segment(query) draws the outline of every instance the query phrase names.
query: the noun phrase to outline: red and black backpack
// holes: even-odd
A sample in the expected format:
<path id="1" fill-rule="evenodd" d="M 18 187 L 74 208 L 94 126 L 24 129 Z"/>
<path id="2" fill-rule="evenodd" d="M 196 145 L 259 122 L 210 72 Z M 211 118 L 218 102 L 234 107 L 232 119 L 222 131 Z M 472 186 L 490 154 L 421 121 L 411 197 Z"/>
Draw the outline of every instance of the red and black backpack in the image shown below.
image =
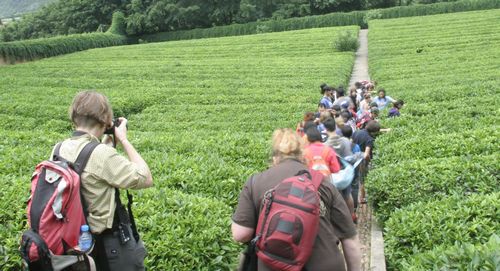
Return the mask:
<path id="1" fill-rule="evenodd" d="M 304 170 L 299 172 L 294 176 L 285 179 L 272 189 L 266 192 L 261 208 L 256 231 L 256 237 L 251 241 L 255 246 L 257 257 L 273 270 L 281 270 L 300 271 L 306 263 L 311 254 L 318 230 L 319 225 L 320 207 L 320 198 L 318 189 L 324 177 L 320 172 L 314 170 L 309 172 Z"/>
<path id="2" fill-rule="evenodd" d="M 80 176 L 84 169 L 92 152 L 99 143 L 91 140 L 83 149 L 74 163 L 69 162 L 59 155 L 60 143 L 56 145 L 52 159 L 44 161 L 37 165 L 31 180 L 31 194 L 28 201 L 27 212 L 29 229 L 23 233 L 20 246 L 20 253 L 29 270 L 47 271 L 56 270 L 61 270 L 76 263 L 82 263 L 91 270 L 93 260 L 84 253 L 80 253 L 76 249 L 80 233 L 80 227 L 86 223 L 86 210 L 82 201 L 80 190 L 81 181 Z M 78 254 L 74 257 L 66 256 L 70 254 Z"/>

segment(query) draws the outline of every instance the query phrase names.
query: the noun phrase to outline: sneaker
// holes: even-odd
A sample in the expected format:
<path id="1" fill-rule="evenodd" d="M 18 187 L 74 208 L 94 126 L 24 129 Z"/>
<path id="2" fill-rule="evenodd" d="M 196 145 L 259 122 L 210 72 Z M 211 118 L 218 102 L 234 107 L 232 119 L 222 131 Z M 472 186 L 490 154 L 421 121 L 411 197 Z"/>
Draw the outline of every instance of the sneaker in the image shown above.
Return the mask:
<path id="1" fill-rule="evenodd" d="M 358 220 L 357 222 L 357 218 L 356 213 L 353 213 L 352 215 L 352 219 L 355 225 L 356 223 L 357 225 Z"/>

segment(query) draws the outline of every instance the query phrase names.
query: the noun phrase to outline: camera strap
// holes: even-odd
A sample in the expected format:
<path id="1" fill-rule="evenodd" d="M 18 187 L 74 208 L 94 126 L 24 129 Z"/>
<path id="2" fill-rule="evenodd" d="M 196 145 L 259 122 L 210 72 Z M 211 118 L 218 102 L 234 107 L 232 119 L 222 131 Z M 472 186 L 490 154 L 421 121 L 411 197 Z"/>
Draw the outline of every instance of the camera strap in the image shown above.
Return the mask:
<path id="1" fill-rule="evenodd" d="M 139 241 L 140 237 L 138 233 L 135 221 L 132 210 L 133 196 L 126 190 L 128 201 L 126 208 L 121 202 L 119 189 L 115 187 L 115 196 L 116 208 L 115 212 L 117 213 L 117 217 L 119 221 L 118 226 L 119 232 L 120 230 L 120 235 L 123 235 L 121 240 L 123 243 L 128 242 L 129 238 L 133 236 L 137 243 Z M 132 232 L 131 234 L 126 226 L 126 225 L 130 225 Z"/>

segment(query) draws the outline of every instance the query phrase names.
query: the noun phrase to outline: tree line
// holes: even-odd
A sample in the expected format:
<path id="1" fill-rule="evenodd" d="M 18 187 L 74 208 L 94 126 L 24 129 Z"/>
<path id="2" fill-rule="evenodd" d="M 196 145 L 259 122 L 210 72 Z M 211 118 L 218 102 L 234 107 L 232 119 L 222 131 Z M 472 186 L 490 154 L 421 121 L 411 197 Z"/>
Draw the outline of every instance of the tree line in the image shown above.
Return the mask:
<path id="1" fill-rule="evenodd" d="M 34 13 L 26 14 L 22 18 L 0 28 L 0 41 L 9 41 L 25 39 L 40 38 L 62 35 L 106 30 L 111 22 L 112 12 L 121 11 L 125 14 L 126 31 L 128 35 L 135 35 L 201 28 L 271 19 L 275 20 L 336 12 L 348 12 L 348 11 L 416 4 L 438 2 L 448 0 L 58 0 L 47 5 Z"/>

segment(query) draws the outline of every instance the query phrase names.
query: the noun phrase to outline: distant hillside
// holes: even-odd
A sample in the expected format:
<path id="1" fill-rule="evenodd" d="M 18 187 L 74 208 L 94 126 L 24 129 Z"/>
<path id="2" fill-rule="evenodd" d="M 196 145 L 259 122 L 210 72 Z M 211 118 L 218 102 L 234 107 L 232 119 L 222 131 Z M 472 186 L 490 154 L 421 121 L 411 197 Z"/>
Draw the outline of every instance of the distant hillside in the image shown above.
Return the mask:
<path id="1" fill-rule="evenodd" d="M 44 5 L 55 0 L 0 0 L 0 18 L 16 17 L 22 14 L 34 11 L 38 9 Z"/>

